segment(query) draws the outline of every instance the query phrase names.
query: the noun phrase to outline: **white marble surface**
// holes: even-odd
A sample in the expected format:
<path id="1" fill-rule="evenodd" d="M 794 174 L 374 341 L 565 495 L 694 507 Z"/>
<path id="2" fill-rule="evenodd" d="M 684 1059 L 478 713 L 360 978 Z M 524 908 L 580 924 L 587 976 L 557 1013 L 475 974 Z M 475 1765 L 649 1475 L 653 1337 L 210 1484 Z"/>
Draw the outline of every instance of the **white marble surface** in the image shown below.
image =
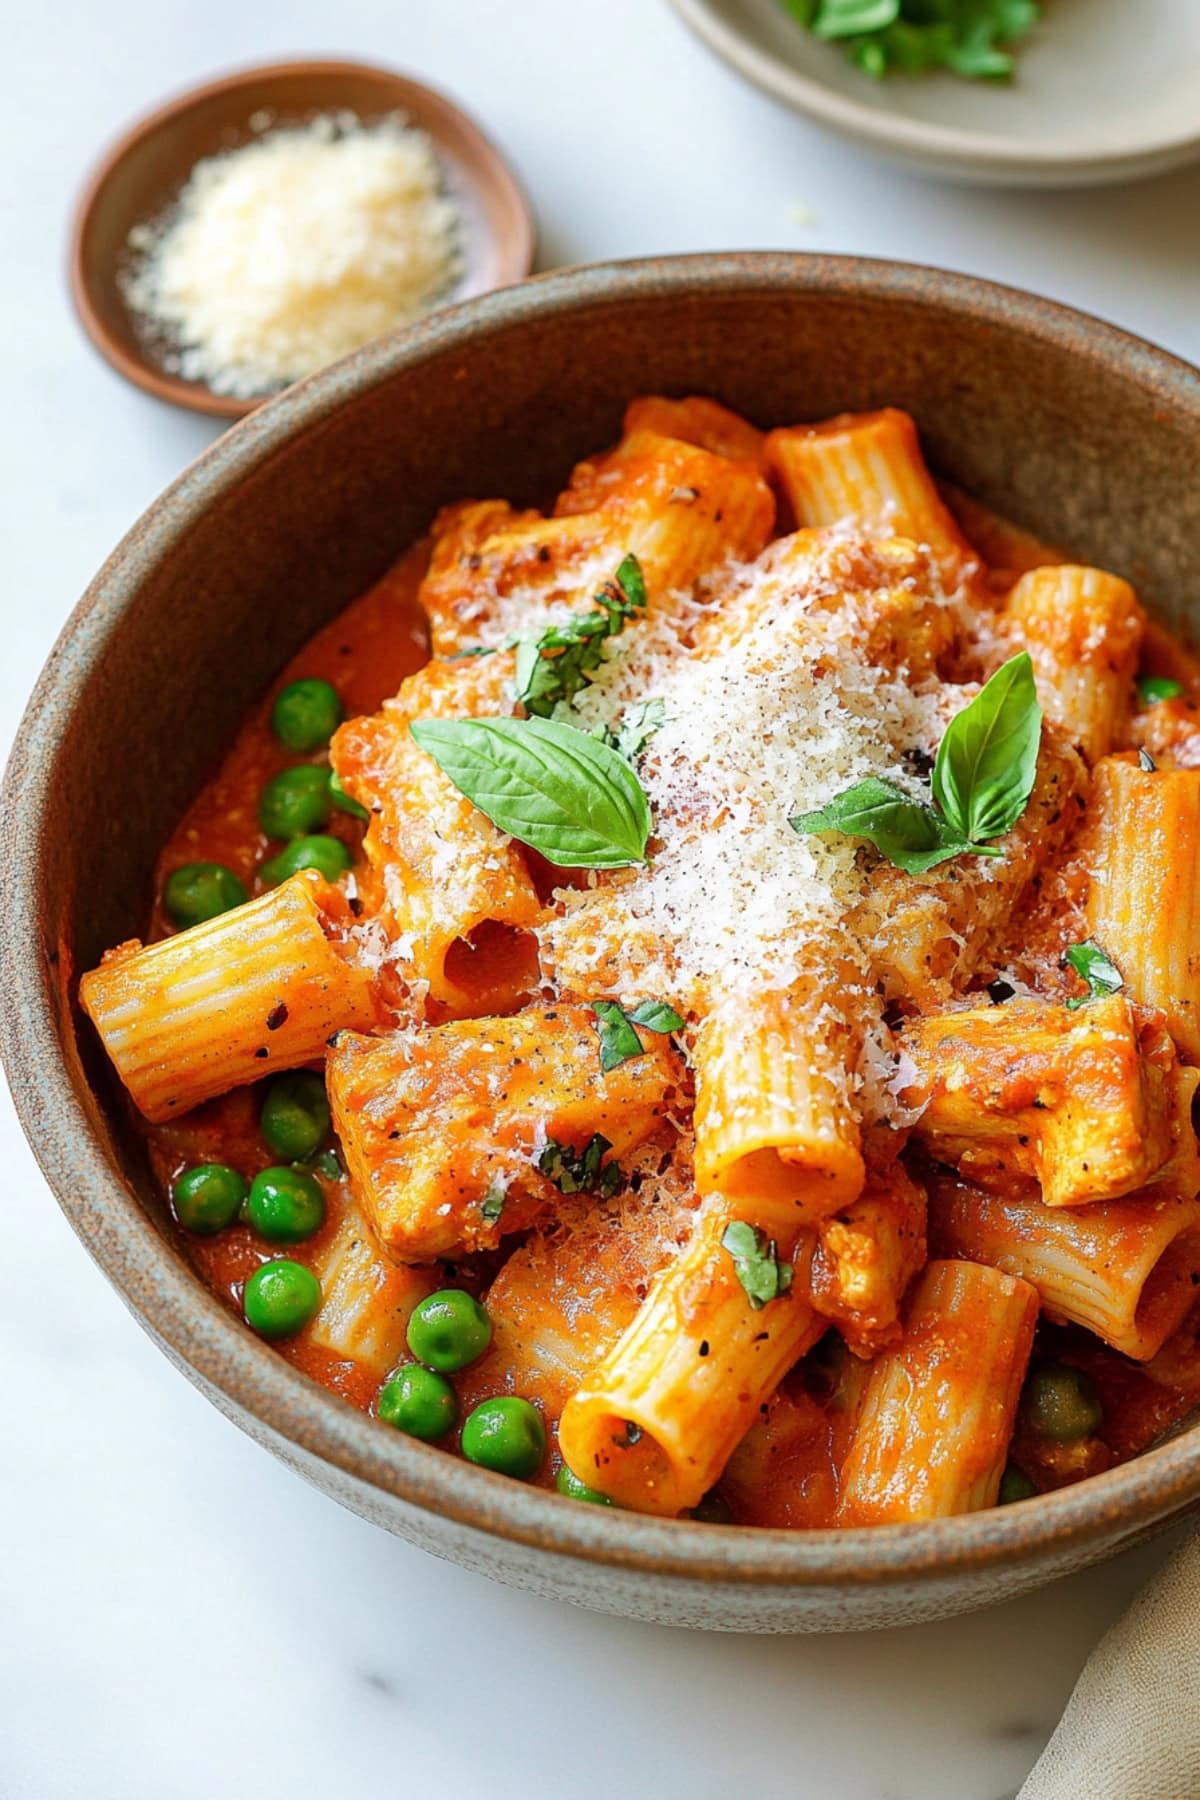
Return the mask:
<path id="1" fill-rule="evenodd" d="M 996 1612 L 934 1627 L 833 1640 L 712 1638 L 598 1619 L 491 1586 L 376 1533 L 303 1486 L 225 1423 L 160 1357 L 84 1257 L 41 1183 L 4 1098 L 0 1103 L 6 1226 L 0 1269 L 0 1544 L 0 1794 L 7 1800 L 200 1800 L 437 1791 L 476 1800 L 565 1792 L 589 1800 L 616 1792 L 705 1800 L 740 1792 L 830 1800 L 997 1800 L 1020 1784 L 1092 1644 L 1164 1552 L 1154 1547 Z M 686 36 L 660 0 L 438 0 L 257 0 L 62 1 L 8 12 L 0 191 L 5 243 L 0 319 L 5 370 L 0 463 L 5 528 L 0 740 L 7 744 L 41 661 L 90 574 L 143 507 L 213 432 L 128 388 L 93 356 L 70 317 L 62 276 L 65 221 L 79 175 L 105 137 L 164 93 L 229 64 L 296 53 L 359 54 L 404 66 L 461 96 L 514 154 L 541 214 L 543 266 L 604 256 L 722 247 L 805 247 L 900 256 L 978 271 L 1078 302 L 1200 359 L 1195 280 L 1200 171 L 1125 190 L 1059 197 L 969 193 L 920 184 L 826 138 L 741 85 Z"/>

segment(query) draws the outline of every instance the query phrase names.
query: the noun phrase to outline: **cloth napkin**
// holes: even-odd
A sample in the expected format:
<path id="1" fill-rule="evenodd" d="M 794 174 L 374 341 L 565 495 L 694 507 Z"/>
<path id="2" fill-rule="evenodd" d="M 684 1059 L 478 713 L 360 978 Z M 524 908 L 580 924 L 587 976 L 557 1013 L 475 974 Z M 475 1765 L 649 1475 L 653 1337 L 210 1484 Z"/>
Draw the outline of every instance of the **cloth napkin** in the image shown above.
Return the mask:
<path id="1" fill-rule="evenodd" d="M 1053 1737 L 1016 1800 L 1197 1800 L 1200 1795 L 1200 1538 L 1197 1534 L 1179 1548 L 1100 1643 L 1085 1666 Z"/>

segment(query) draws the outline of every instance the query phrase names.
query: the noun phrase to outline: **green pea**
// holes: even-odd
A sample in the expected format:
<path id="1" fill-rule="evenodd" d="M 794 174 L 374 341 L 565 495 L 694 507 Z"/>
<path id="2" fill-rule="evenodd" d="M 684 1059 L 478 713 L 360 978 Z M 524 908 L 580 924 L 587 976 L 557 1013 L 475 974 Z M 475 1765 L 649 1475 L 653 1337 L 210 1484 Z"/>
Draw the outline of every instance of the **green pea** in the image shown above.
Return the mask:
<path id="1" fill-rule="evenodd" d="M 321 1288 L 317 1277 L 304 1265 L 282 1257 L 263 1264 L 246 1282 L 243 1294 L 243 1311 L 247 1323 L 263 1337 L 274 1340 L 293 1335 L 309 1322 L 321 1304 Z"/>
<path id="2" fill-rule="evenodd" d="M 276 1077 L 269 1085 L 260 1111 L 259 1126 L 262 1137 L 272 1152 L 293 1162 L 304 1161 L 318 1150 L 330 1127 L 330 1110 L 322 1075 L 310 1071 L 298 1070 Z"/>
<path id="3" fill-rule="evenodd" d="M 483 1306 L 471 1295 L 463 1290 L 446 1289 L 422 1300 L 411 1314 L 407 1329 L 407 1345 L 417 1360 L 445 1373 L 457 1371 L 478 1359 L 489 1346 L 492 1335 L 491 1322 Z"/>
<path id="4" fill-rule="evenodd" d="M 559 1494 L 578 1501 L 609 1507 L 614 1505 L 612 1498 L 582 1481 L 564 1464 L 557 1473 L 555 1484 Z"/>
<path id="5" fill-rule="evenodd" d="M 259 822 L 263 831 L 271 838 L 289 840 L 318 830 L 328 822 L 332 808 L 330 789 L 331 771 L 326 767 L 309 764 L 301 764 L 282 771 L 271 779 L 262 790 L 259 805 Z"/>
<path id="6" fill-rule="evenodd" d="M 999 1488 L 997 1505 L 1006 1505 L 1033 1497 L 1037 1492 L 1035 1485 L 1024 1471 L 1011 1461 L 1005 1468 Z"/>
<path id="7" fill-rule="evenodd" d="M 230 1166 L 218 1163 L 206 1163 L 190 1167 L 178 1176 L 172 1187 L 172 1199 L 177 1219 L 187 1230 L 200 1235 L 212 1235 L 233 1223 L 247 1194 L 247 1184 L 243 1176 Z"/>
<path id="8" fill-rule="evenodd" d="M 404 1433 L 425 1441 L 433 1441 L 445 1435 L 457 1422 L 458 1406 L 454 1388 L 445 1377 L 418 1364 L 402 1367 L 387 1378 L 379 1393 L 377 1408 L 379 1418 Z"/>
<path id="9" fill-rule="evenodd" d="M 367 809 L 346 792 L 339 776 L 335 773 L 331 776 L 330 793 L 334 806 L 354 817 L 364 821 L 369 819 L 370 815 Z"/>
<path id="10" fill-rule="evenodd" d="M 505 1396 L 485 1401 L 475 1407 L 466 1420 L 462 1435 L 462 1452 L 468 1460 L 489 1469 L 521 1479 L 528 1479 L 537 1473 L 545 1456 L 546 1434 L 541 1415 L 529 1401 L 515 1396 Z"/>
<path id="11" fill-rule="evenodd" d="M 1021 1404 L 1022 1417 L 1029 1429 L 1055 1442 L 1071 1442 L 1094 1434 L 1100 1427 L 1104 1414 L 1094 1382 L 1084 1372 L 1068 1365 L 1046 1362 L 1034 1367 L 1026 1381 Z"/>
<path id="12" fill-rule="evenodd" d="M 269 1242 L 298 1243 L 312 1236 L 324 1221 L 325 1207 L 323 1191 L 315 1178 L 305 1170 L 287 1167 L 269 1167 L 254 1176 L 245 1205 L 245 1215 L 251 1225 Z"/>
<path id="13" fill-rule="evenodd" d="M 272 729 L 282 744 L 290 750 L 301 753 L 312 752 L 327 743 L 344 716 L 341 702 L 335 688 L 325 679 L 311 677 L 300 679 L 285 686 L 274 701 L 271 717 Z"/>
<path id="14" fill-rule="evenodd" d="M 173 923 L 180 928 L 187 928 L 218 916 L 245 902 L 248 896 L 244 884 L 230 869 L 216 862 L 196 862 L 176 868 L 167 879 L 163 896 L 164 906 Z"/>
<path id="15" fill-rule="evenodd" d="M 334 881 L 351 866 L 352 858 L 346 845 L 338 838 L 323 833 L 295 838 L 280 854 L 259 866 L 259 876 L 267 886 L 274 887 L 304 869 L 315 869 L 328 881 Z"/>
<path id="16" fill-rule="evenodd" d="M 704 1496 L 698 1505 L 691 1510 L 690 1516 L 693 1520 L 704 1523 L 727 1525 L 733 1522 L 732 1510 L 718 1491 L 714 1489 Z"/>

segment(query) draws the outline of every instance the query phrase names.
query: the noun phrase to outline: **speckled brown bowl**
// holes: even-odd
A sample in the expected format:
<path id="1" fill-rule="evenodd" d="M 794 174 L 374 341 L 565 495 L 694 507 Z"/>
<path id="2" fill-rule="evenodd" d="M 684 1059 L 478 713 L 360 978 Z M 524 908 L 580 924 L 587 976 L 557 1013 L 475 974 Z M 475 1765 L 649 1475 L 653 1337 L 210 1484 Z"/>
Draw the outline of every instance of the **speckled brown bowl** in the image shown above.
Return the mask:
<path id="1" fill-rule="evenodd" d="M 924 1619 L 1014 1595 L 1129 1545 L 1200 1503 L 1200 1431 L 1191 1431 L 1129 1465 L 1053 1495 L 995 1511 L 920 1526 L 799 1534 L 675 1523 L 582 1506 L 469 1466 L 376 1425 L 294 1371 L 208 1294 L 168 1242 L 139 1143 L 124 1125 L 102 1057 L 75 1009 L 76 975 L 143 920 L 154 854 L 249 704 L 306 636 L 377 574 L 443 502 L 468 493 L 526 500 L 553 487 L 575 458 L 616 435 L 624 401 L 636 391 L 710 392 L 764 424 L 895 402 L 915 413 L 934 464 L 981 498 L 1084 557 L 1126 573 L 1169 618 L 1200 623 L 1195 554 L 1200 541 L 1200 373 L 1092 318 L 976 280 L 895 264 L 764 254 L 685 258 L 573 270 L 472 302 L 371 346 L 270 402 L 222 438 L 159 499 L 103 568 L 55 647 L 18 736 L 0 807 L 0 962 L 4 1059 L 24 1128 L 71 1223 L 146 1330 L 219 1408 L 301 1474 L 354 1510 L 438 1554 L 538 1592 L 630 1616 L 712 1628 L 784 1631 L 865 1627 Z"/>

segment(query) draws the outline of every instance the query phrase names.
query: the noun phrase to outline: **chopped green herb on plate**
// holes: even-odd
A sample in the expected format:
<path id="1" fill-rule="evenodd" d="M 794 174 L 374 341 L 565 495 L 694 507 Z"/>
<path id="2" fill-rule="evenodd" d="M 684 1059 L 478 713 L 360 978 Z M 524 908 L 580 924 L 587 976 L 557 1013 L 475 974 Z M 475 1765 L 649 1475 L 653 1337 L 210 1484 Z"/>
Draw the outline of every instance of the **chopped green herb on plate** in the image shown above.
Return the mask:
<path id="1" fill-rule="evenodd" d="M 839 44 L 853 63 L 865 73 L 877 79 L 896 72 L 916 77 L 941 68 L 966 79 L 1008 80 L 1016 67 L 1011 47 L 1027 36 L 1039 18 L 1038 0 L 780 0 L 786 11 L 818 38 Z"/>

